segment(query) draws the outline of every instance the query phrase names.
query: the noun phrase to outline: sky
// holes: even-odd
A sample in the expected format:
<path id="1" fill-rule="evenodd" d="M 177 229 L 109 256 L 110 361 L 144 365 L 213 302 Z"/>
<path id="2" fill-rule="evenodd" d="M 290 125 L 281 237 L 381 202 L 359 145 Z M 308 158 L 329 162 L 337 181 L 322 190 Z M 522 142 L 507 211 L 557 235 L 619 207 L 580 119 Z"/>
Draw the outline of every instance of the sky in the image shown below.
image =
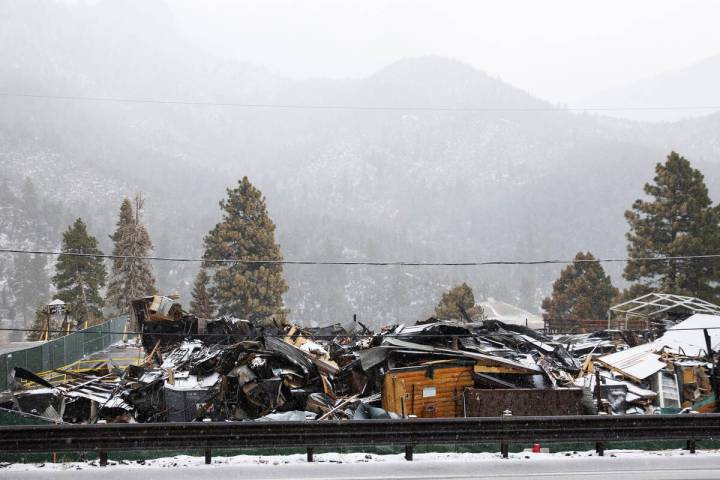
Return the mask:
<path id="1" fill-rule="evenodd" d="M 277 73 L 299 79 L 311 77 L 349 78 L 365 76 L 401 58 L 426 55 L 442 55 L 461 60 L 545 99 L 561 103 L 571 103 L 587 95 L 666 71 L 684 67 L 709 56 L 720 54 L 720 0 L 615 0 L 595 1 L 573 0 L 311 0 L 167 0 L 182 29 L 195 43 L 219 56 L 247 61 L 264 66 Z"/>

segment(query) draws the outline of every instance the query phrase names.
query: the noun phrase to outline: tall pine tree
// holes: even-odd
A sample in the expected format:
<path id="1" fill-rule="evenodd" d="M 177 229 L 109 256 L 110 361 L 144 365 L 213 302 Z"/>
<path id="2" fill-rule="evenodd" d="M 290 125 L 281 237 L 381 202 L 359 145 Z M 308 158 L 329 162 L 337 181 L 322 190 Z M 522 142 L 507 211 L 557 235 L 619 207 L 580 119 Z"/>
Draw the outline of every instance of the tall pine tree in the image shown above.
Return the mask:
<path id="1" fill-rule="evenodd" d="M 61 255 L 58 258 L 53 282 L 57 290 L 55 297 L 65 301 L 68 305 L 68 309 L 79 327 L 86 321 L 91 325 L 102 320 L 102 314 L 101 310 L 103 303 L 99 290 L 105 285 L 106 275 L 106 270 L 101 258 L 90 256 Z M 63 234 L 62 251 L 68 253 L 79 253 L 95 255 L 102 255 L 96 238 L 88 234 L 86 224 L 79 218 Z"/>
<path id="2" fill-rule="evenodd" d="M 138 257 L 144 257 L 148 256 L 153 247 L 148 233 L 141 219 L 143 204 L 143 197 L 139 194 L 134 198 L 135 206 L 127 198 L 122 202 L 116 231 L 110 238 L 114 241 L 112 269 L 107 294 L 106 305 L 122 314 L 130 312 L 130 303 L 132 299 L 156 293 L 155 280 L 149 261 Z"/>
<path id="3" fill-rule="evenodd" d="M 435 315 L 438 319 L 445 320 L 451 319 L 469 321 L 479 320 L 482 316 L 483 311 L 481 306 L 475 306 L 475 298 L 471 287 L 467 283 L 463 283 L 452 288 L 447 292 L 443 294 L 435 310 Z"/>
<path id="4" fill-rule="evenodd" d="M 687 260 L 677 259 L 665 261 L 643 261 L 641 258 L 671 257 L 717 253 L 720 249 L 720 209 L 712 205 L 702 173 L 691 166 L 690 162 L 675 152 L 671 152 L 665 163 L 656 165 L 654 182 L 645 184 L 644 191 L 650 199 L 637 199 L 631 209 L 624 213 L 631 230 L 627 233 L 629 257 L 636 259 L 627 263 L 623 277 L 632 282 L 636 282 L 631 288 L 633 292 L 640 293 L 655 291 L 695 296 L 713 302 L 720 300 L 720 290 L 717 283 L 720 263 L 717 259 Z"/>
<path id="5" fill-rule="evenodd" d="M 120 242 L 127 227 L 133 223 L 135 216 L 131 200 L 128 198 L 124 198 L 121 204 L 120 210 L 115 232 L 110 237 L 116 245 Z"/>
<path id="6" fill-rule="evenodd" d="M 579 325 L 579 320 L 596 320 L 605 318 L 614 298 L 618 295 L 618 290 L 612 285 L 610 277 L 606 274 L 601 264 L 593 261 L 595 257 L 589 252 L 577 252 L 573 263 L 562 270 L 558 279 L 554 282 L 551 296 L 543 300 L 542 307 L 545 312 L 544 316 L 550 328 L 558 328 Z"/>
<path id="7" fill-rule="evenodd" d="M 280 249 L 274 238 L 275 226 L 268 215 L 264 197 L 249 181 L 247 177 L 243 177 L 236 188 L 227 190 L 228 197 L 220 202 L 222 221 L 215 226 L 204 239 L 205 250 L 204 259 L 213 259 L 282 260 Z M 283 306 L 282 296 L 288 289 L 281 264 L 243 263 L 215 263 L 207 262 L 206 267 L 213 272 L 213 284 L 210 289 L 211 298 L 218 307 L 220 314 L 227 314 L 252 320 L 264 320 L 273 318 L 279 322 L 285 322 L 287 312 Z"/>
<path id="8" fill-rule="evenodd" d="M 214 317 L 216 310 L 210 298 L 210 295 L 208 291 L 208 286 L 210 278 L 205 267 L 202 266 L 196 277 L 192 293 L 192 299 L 190 305 L 190 312 L 200 318 L 204 318 L 209 319 Z"/>

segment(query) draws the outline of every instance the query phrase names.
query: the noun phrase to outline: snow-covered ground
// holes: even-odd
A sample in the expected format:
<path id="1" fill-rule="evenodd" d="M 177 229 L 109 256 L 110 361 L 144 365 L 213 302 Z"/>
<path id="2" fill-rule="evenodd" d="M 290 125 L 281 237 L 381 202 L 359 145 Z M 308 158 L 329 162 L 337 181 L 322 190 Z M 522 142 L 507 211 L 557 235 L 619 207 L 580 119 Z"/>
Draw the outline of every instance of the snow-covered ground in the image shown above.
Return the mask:
<path id="1" fill-rule="evenodd" d="M 704 459 L 712 462 L 720 468 L 720 450 L 697 450 L 697 454 L 691 454 L 684 449 L 651 451 L 635 450 L 605 450 L 605 457 L 599 457 L 594 450 L 579 452 L 535 453 L 528 452 L 510 453 L 509 459 L 502 459 L 499 453 L 415 453 L 412 463 L 405 460 L 404 454 L 383 455 L 362 453 L 316 453 L 314 464 L 400 464 L 406 466 L 412 464 L 459 464 L 474 463 L 490 465 L 500 463 L 505 465 L 522 463 L 543 464 L 549 461 L 575 463 L 593 459 L 607 463 L 631 459 L 647 460 L 653 462 L 676 459 L 679 463 L 683 457 L 690 459 Z M 64 471 L 90 470 L 95 472 L 130 471 L 139 473 L 160 468 L 183 468 L 200 467 L 204 469 L 225 466 L 291 466 L 307 465 L 306 455 L 302 454 L 292 455 L 238 455 L 229 457 L 213 456 L 211 465 L 206 466 L 204 457 L 184 455 L 136 461 L 124 460 L 109 460 L 107 467 L 101 467 L 97 460 L 82 462 L 54 463 L 0 463 L 0 476 L 8 472 L 49 471 L 59 472 Z"/>

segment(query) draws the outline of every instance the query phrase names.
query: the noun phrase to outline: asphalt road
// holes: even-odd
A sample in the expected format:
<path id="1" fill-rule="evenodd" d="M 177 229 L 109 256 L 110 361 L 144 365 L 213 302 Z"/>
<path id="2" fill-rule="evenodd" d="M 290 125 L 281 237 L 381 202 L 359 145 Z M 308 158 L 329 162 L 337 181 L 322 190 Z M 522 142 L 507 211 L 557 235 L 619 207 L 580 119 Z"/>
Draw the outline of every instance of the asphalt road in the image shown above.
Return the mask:
<path id="1" fill-rule="evenodd" d="M 661 480 L 670 479 L 720 479 L 720 455 L 688 456 L 677 457 L 642 456 L 623 458 L 575 458 L 571 459 L 555 458 L 525 460 L 517 459 L 504 460 L 499 459 L 472 461 L 439 461 L 344 463 L 321 462 L 310 464 L 302 463 L 280 464 L 224 464 L 187 466 L 183 467 L 133 466 L 111 465 L 104 468 L 84 465 L 81 469 L 62 470 L 43 468 L 36 468 L 28 471 L 0 470 L 0 479 L 30 479 L 79 480 L 99 477 L 105 480 L 127 480 L 132 478 L 182 480 L 193 480 L 205 478 L 216 480 L 256 479 L 273 480 L 280 479 L 349 480 L 398 479 L 406 480 L 455 479 L 516 479 L 559 480 L 580 478 L 589 479 L 638 480 L 643 479 Z"/>

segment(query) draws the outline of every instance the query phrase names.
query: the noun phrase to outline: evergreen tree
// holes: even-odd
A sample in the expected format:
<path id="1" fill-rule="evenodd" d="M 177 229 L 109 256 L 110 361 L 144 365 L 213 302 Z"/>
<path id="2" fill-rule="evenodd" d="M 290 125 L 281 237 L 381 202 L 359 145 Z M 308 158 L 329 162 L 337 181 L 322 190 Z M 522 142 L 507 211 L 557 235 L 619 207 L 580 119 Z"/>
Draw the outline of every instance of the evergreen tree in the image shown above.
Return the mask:
<path id="1" fill-rule="evenodd" d="M 69 219 L 60 204 L 49 201 L 41 195 L 29 178 L 18 184 L 18 194 L 13 194 L 14 186 L 0 175 L 0 238 L 4 239 L 6 244 L 31 249 L 56 249 L 58 233 Z M 50 281 L 48 277 L 49 257 L 41 255 L 0 254 L 0 279 L 5 279 L 5 283 L 0 281 L 0 312 L 11 320 L 10 326 L 17 328 L 27 328 L 34 317 L 34 306 L 39 303 L 46 304 L 50 298 Z M 10 333 L 11 339 L 19 341 L 25 337 L 18 333 Z"/>
<path id="2" fill-rule="evenodd" d="M 222 221 L 215 226 L 204 239 L 205 250 L 204 259 L 213 259 L 282 260 L 280 249 L 274 238 L 275 226 L 268 215 L 264 198 L 259 191 L 244 176 L 235 189 L 227 189 L 228 198 L 220 202 Z M 213 284 L 210 289 L 211 298 L 218 307 L 220 314 L 227 314 L 252 320 L 260 320 L 272 317 L 283 323 L 288 312 L 283 308 L 282 296 L 288 289 L 281 264 L 243 263 L 214 263 L 206 262 L 206 267 L 213 272 Z"/>
<path id="3" fill-rule="evenodd" d="M 44 331 L 48 326 L 52 331 L 53 326 L 49 324 L 50 315 L 48 313 L 44 304 L 36 308 L 33 322 L 28 333 L 25 338 L 29 341 L 37 341 L 43 339 Z M 47 339 L 60 336 L 57 333 L 49 332 Z"/>
<path id="4" fill-rule="evenodd" d="M 128 198 L 122 202 L 116 231 L 110 238 L 114 241 L 113 255 L 118 256 L 113 259 L 110 280 L 107 293 L 106 304 L 119 313 L 126 313 L 130 311 L 130 302 L 135 298 L 156 294 L 155 279 L 149 261 L 138 257 L 148 256 L 153 247 L 148 233 L 141 220 L 143 200 L 139 193 L 135 198 L 135 209 Z"/>
<path id="5" fill-rule="evenodd" d="M 129 198 L 125 198 L 121 204 L 116 230 L 110 237 L 116 246 L 120 242 L 128 226 L 132 224 L 135 218 L 135 215 L 132 204 Z"/>
<path id="6" fill-rule="evenodd" d="M 6 179 L 0 176 L 0 237 L 5 237 L 7 244 L 10 245 L 12 240 L 8 234 L 12 232 L 15 213 L 14 206 L 17 200 L 10 189 Z M 15 256 L 8 253 L 0 253 L 0 279 L 7 279 L 0 288 L 0 311 L 7 309 L 9 315 L 13 309 L 12 278 L 12 263 Z"/>
<path id="7" fill-rule="evenodd" d="M 22 233 L 26 235 L 36 235 L 40 232 L 36 232 L 41 214 L 41 203 L 36 189 L 30 178 L 26 177 L 20 192 L 19 203 L 19 207 L 23 213 L 23 217 L 19 226 Z"/>
<path id="8" fill-rule="evenodd" d="M 615 300 L 615 303 L 620 303 L 634 299 L 646 295 L 656 290 L 645 284 L 635 283 L 622 290 L 619 295 Z"/>
<path id="9" fill-rule="evenodd" d="M 45 270 L 46 265 L 46 257 L 39 255 L 18 255 L 15 259 L 12 274 L 10 277 L 10 285 L 15 297 L 14 307 L 17 314 L 21 315 L 23 321 L 23 325 L 27 327 L 33 311 L 38 302 L 46 302 L 50 296 L 50 286 L 48 276 Z"/>
<path id="10" fill-rule="evenodd" d="M 192 299 L 190 305 L 190 312 L 200 318 L 204 318 L 209 319 L 215 317 L 215 306 L 212 304 L 209 293 L 207 288 L 210 280 L 210 278 L 205 267 L 202 267 L 196 277 L 192 293 Z"/>
<path id="11" fill-rule="evenodd" d="M 610 277 L 606 274 L 601 264 L 593 261 L 595 257 L 589 252 L 577 252 L 573 263 L 562 270 L 559 277 L 554 283 L 551 297 L 545 298 L 542 303 L 542 307 L 545 312 L 544 316 L 548 324 L 552 328 L 577 324 L 579 320 L 602 319 L 606 318 L 607 312 L 613 301 L 618 294 L 618 290 L 612 285 Z"/>
<path id="12" fill-rule="evenodd" d="M 656 164 L 654 182 L 644 185 L 644 191 L 651 198 L 647 200 L 637 199 L 631 209 L 624 213 L 631 230 L 627 233 L 629 257 L 636 259 L 627 263 L 624 273 L 626 279 L 637 284 L 633 286 L 635 292 L 657 291 L 695 296 L 714 302 L 718 302 L 720 291 L 717 282 L 720 265 L 718 259 L 653 261 L 639 260 L 643 258 L 701 255 L 720 251 L 720 208 L 713 207 L 701 172 L 691 166 L 690 162 L 672 151 L 665 162 Z"/>
<path id="13" fill-rule="evenodd" d="M 68 308 L 79 327 L 86 321 L 90 324 L 98 323 L 102 318 L 101 308 L 103 304 L 99 291 L 105 284 L 106 276 L 106 270 L 101 258 L 90 256 L 61 255 L 58 258 L 53 282 L 57 290 L 55 297 L 64 301 L 68 304 Z M 81 253 L 95 255 L 103 255 L 97 245 L 97 239 L 88 234 L 86 224 L 79 218 L 63 234 L 62 252 L 71 253 Z"/>
<path id="14" fill-rule="evenodd" d="M 443 294 L 435 310 L 435 315 L 438 319 L 443 320 L 453 319 L 456 320 L 473 321 L 482 318 L 483 311 L 481 307 L 475 305 L 475 298 L 471 287 L 465 283 L 463 283 L 452 288 L 447 292 Z"/>

